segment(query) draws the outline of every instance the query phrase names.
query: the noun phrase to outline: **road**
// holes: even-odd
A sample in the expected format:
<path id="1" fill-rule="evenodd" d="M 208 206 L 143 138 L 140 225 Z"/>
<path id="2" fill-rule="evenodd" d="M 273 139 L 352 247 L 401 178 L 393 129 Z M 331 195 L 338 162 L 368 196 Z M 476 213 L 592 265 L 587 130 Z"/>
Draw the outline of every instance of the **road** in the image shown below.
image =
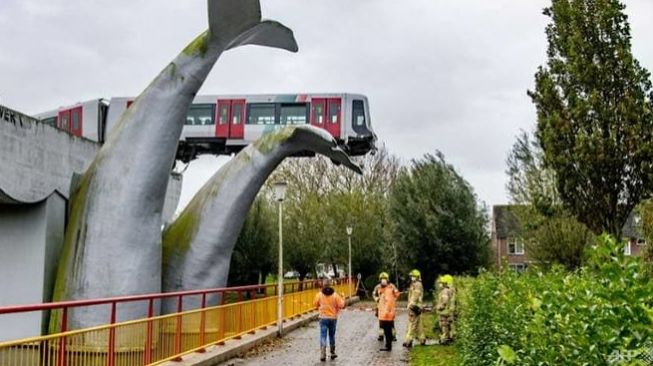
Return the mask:
<path id="1" fill-rule="evenodd" d="M 392 352 L 383 352 L 379 351 L 382 345 L 377 339 L 378 322 L 368 302 L 357 306 L 349 307 L 341 312 L 338 320 L 336 338 L 336 346 L 338 357 L 335 361 L 319 362 L 319 329 L 316 321 L 289 334 L 282 340 L 276 341 L 251 352 L 242 359 L 234 359 L 222 364 L 222 366 L 268 366 L 289 365 L 293 366 L 320 365 L 359 366 L 357 365 L 375 366 L 408 365 L 408 351 L 400 345 L 406 330 L 407 316 L 406 311 L 400 310 L 396 321 L 398 340 L 394 345 Z"/>

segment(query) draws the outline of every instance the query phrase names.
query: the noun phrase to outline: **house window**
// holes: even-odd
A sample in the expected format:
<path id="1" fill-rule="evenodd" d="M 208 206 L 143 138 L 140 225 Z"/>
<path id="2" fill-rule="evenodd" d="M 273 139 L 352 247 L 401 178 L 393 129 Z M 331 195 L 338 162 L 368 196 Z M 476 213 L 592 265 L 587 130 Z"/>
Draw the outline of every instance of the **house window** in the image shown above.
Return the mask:
<path id="1" fill-rule="evenodd" d="M 630 241 L 627 241 L 624 248 L 624 254 L 629 256 L 630 254 L 631 256 L 631 245 Z"/>
<path id="2" fill-rule="evenodd" d="M 647 244 L 645 239 L 638 239 L 637 241 L 637 245 L 640 246 L 646 246 Z"/>
<path id="3" fill-rule="evenodd" d="M 508 239 L 508 254 L 513 255 L 523 255 L 524 253 L 524 245 L 522 240 L 521 239 L 512 237 Z"/>
<path id="4" fill-rule="evenodd" d="M 526 270 L 527 266 L 525 263 L 514 263 L 509 265 L 510 269 L 517 272 L 522 272 Z"/>

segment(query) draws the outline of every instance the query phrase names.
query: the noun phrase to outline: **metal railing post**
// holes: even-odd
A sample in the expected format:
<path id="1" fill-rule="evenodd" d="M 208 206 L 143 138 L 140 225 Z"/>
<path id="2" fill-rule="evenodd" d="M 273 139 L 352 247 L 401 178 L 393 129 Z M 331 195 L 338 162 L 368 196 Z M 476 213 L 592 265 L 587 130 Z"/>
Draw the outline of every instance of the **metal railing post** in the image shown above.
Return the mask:
<path id="1" fill-rule="evenodd" d="M 219 340 L 223 340 L 225 336 L 226 322 L 226 313 L 225 315 L 226 309 L 224 308 L 226 293 L 224 290 L 222 293 L 221 291 L 221 302 L 220 300 L 222 307 L 220 308 L 221 310 L 221 314 L 220 319 L 221 317 L 221 323 L 219 326 Z"/>
<path id="2" fill-rule="evenodd" d="M 59 341 L 59 352 L 57 362 L 57 366 L 66 366 L 67 362 L 66 357 L 66 337 L 62 336 Z M 62 321 L 60 329 L 60 333 L 65 333 L 67 330 L 68 307 L 64 307 L 62 310 Z"/>
<path id="3" fill-rule="evenodd" d="M 154 299 L 150 299 L 148 306 L 148 316 L 147 329 L 145 349 L 144 356 L 144 365 L 149 365 L 152 361 L 153 336 L 153 321 L 151 320 L 154 314 Z"/>
<path id="4" fill-rule="evenodd" d="M 182 343 L 182 321 L 183 301 L 183 295 L 178 296 L 177 313 L 176 331 L 175 338 L 175 354 L 177 355 L 181 353 Z"/>
<path id="5" fill-rule="evenodd" d="M 107 359 L 107 366 L 115 366 L 115 328 L 113 325 L 109 330 L 109 339 Z M 116 320 L 116 302 L 112 302 L 111 307 L 110 324 L 115 324 Z"/>
<path id="6" fill-rule="evenodd" d="M 206 293 L 202 293 L 202 299 L 200 325 L 200 346 L 204 348 L 205 342 L 206 314 L 205 307 L 206 309 Z M 202 349 L 201 348 L 200 352 L 204 352 L 206 350 Z"/>

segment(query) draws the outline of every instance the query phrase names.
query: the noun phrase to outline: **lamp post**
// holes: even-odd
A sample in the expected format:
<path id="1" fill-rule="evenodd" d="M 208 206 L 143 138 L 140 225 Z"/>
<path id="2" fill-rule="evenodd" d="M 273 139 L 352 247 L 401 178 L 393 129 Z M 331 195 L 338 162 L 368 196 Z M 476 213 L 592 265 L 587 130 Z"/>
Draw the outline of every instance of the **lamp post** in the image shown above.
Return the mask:
<path id="1" fill-rule="evenodd" d="M 274 197 L 278 204 L 278 214 L 279 236 L 278 263 L 278 274 L 277 305 L 278 309 L 277 316 L 278 336 L 281 337 L 283 329 L 283 276 L 283 259 L 282 214 L 282 204 L 284 199 L 287 186 L 287 182 L 278 182 L 273 184 Z"/>
<path id="2" fill-rule="evenodd" d="M 349 297 L 351 300 L 352 294 L 352 268 L 351 241 L 351 236 L 353 232 L 353 228 L 350 224 L 346 228 L 346 230 L 348 238 L 349 256 L 348 265 L 348 279 Z"/>

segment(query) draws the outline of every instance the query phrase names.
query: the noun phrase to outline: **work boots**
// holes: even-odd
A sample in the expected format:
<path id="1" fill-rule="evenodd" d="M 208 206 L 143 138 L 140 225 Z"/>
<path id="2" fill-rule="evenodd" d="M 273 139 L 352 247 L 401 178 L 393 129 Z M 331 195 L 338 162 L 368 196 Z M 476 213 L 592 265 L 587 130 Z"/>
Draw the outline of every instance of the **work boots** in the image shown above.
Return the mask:
<path id="1" fill-rule="evenodd" d="M 335 351 L 335 346 L 332 346 L 330 347 L 330 351 L 331 355 L 330 356 L 332 360 L 336 359 L 338 357 Z"/>
<path id="2" fill-rule="evenodd" d="M 326 348 L 327 347 L 323 346 L 320 351 L 321 351 L 320 356 L 320 361 L 325 362 L 326 360 Z"/>

